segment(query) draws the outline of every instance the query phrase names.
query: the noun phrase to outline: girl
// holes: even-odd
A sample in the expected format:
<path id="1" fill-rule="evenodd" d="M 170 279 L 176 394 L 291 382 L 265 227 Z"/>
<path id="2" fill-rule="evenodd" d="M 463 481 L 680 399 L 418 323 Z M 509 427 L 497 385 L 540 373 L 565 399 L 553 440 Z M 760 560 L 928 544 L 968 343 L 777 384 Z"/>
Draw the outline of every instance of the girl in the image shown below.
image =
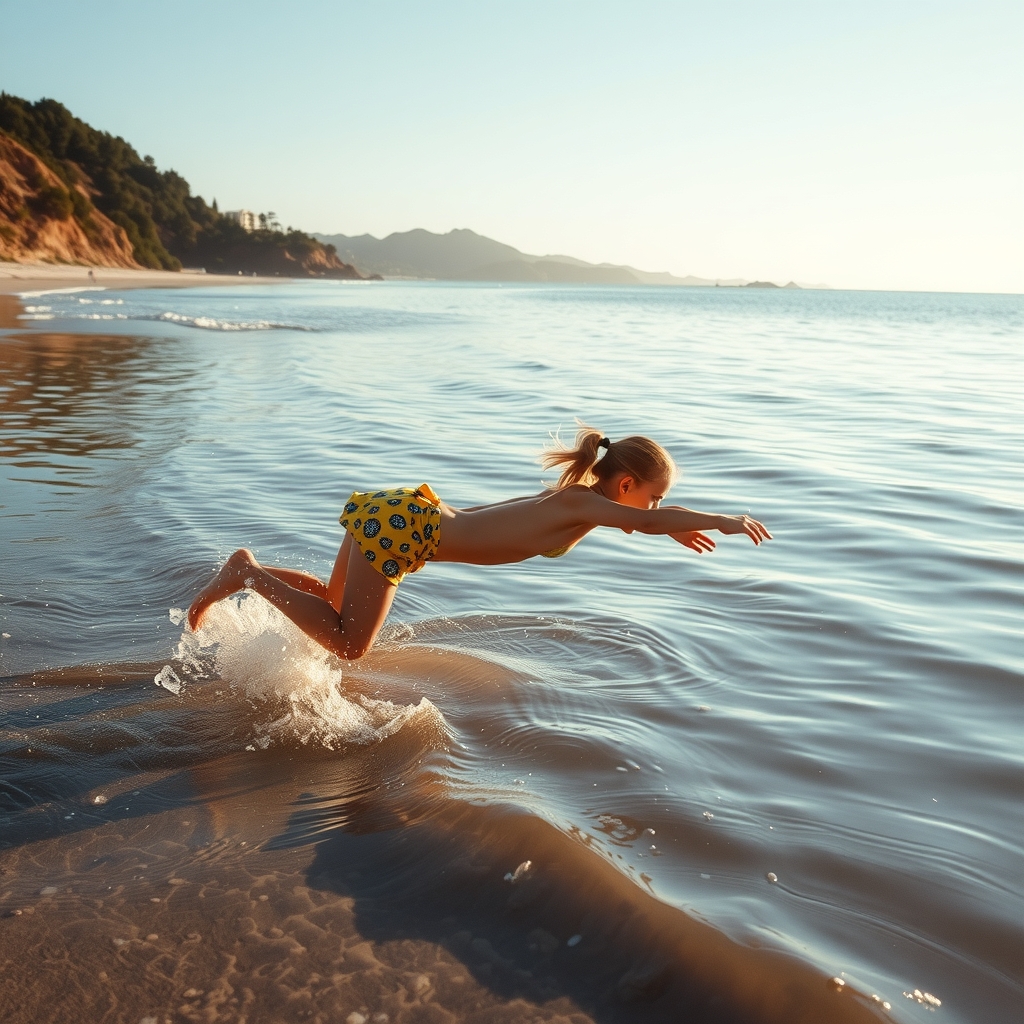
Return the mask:
<path id="1" fill-rule="evenodd" d="M 667 536 L 699 553 L 715 549 L 715 542 L 701 531 L 717 530 L 724 534 L 746 533 L 756 544 L 771 537 L 763 525 L 748 516 L 714 515 L 661 504 L 677 476 L 675 464 L 664 448 L 646 437 L 632 436 L 613 443 L 596 430 L 582 425 L 572 450 L 560 446 L 541 457 L 545 468 L 565 466 L 555 489 L 490 505 L 459 509 L 442 502 L 428 485 L 352 494 L 339 520 L 346 531 L 328 584 L 302 571 L 261 566 L 247 549 L 237 551 L 189 607 L 189 626 L 197 630 L 210 605 L 244 588 L 253 590 L 276 607 L 308 636 L 342 659 L 357 659 L 369 651 L 388 614 L 399 581 L 431 560 L 487 565 L 517 562 L 536 556 L 561 557 L 598 525 Z"/>

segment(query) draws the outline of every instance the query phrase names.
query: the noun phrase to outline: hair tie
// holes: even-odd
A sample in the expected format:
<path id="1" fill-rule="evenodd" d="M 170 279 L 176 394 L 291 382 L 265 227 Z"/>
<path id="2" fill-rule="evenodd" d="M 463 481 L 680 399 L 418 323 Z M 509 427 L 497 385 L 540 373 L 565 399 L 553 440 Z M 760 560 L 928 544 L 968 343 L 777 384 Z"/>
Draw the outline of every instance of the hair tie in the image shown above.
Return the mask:
<path id="1" fill-rule="evenodd" d="M 602 437 L 599 441 L 597 445 L 598 449 L 603 447 L 609 449 L 610 449 L 612 442 L 606 437 Z"/>

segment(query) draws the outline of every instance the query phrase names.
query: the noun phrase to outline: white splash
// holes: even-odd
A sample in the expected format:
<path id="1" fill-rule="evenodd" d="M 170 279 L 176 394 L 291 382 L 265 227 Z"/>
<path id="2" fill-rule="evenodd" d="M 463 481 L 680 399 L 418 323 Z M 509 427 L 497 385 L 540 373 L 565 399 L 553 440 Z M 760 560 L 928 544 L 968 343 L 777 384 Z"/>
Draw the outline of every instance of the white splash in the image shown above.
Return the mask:
<path id="1" fill-rule="evenodd" d="M 180 695 L 183 685 L 181 680 L 170 665 L 166 665 L 154 676 L 154 683 L 165 688 L 173 694 Z"/>
<path id="2" fill-rule="evenodd" d="M 196 633 L 186 626 L 175 654 L 186 676 L 195 679 L 221 678 L 236 695 L 244 697 L 254 711 L 251 743 L 260 749 L 277 743 L 316 745 L 333 750 L 349 744 L 368 744 L 380 741 L 396 733 L 411 721 L 428 721 L 438 734 L 448 731 L 439 710 L 425 697 L 416 704 L 405 705 L 345 691 L 342 663 L 298 630 L 281 612 L 252 592 L 241 592 L 210 607 Z M 172 622 L 181 615 L 181 609 L 171 609 Z"/>

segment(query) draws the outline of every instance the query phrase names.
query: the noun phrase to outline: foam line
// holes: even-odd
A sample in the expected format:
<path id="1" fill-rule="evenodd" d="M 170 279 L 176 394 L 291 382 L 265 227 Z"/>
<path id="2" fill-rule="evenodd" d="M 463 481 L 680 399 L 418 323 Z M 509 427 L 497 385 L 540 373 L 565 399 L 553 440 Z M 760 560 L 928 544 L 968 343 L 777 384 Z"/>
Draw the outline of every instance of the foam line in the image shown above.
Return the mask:
<path id="1" fill-rule="evenodd" d="M 83 286 L 77 287 L 39 290 L 19 292 L 17 294 L 19 298 L 32 298 L 54 294 L 70 294 L 82 292 L 99 291 L 106 291 L 107 289 L 102 286 Z"/>

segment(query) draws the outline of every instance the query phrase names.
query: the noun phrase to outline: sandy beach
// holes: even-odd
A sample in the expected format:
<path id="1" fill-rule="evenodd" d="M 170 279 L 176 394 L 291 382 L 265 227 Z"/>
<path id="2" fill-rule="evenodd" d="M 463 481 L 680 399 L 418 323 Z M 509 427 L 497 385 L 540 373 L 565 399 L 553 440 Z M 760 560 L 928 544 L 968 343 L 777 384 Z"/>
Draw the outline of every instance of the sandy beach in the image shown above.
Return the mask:
<path id="1" fill-rule="evenodd" d="M 203 286 L 222 286 L 236 284 L 258 284 L 279 283 L 290 279 L 275 277 L 262 277 L 208 274 L 185 270 L 181 272 L 82 266 L 62 264 L 0 262 L 0 293 L 15 293 L 79 287 L 102 287 L 122 289 L 137 288 L 189 288 Z"/>

